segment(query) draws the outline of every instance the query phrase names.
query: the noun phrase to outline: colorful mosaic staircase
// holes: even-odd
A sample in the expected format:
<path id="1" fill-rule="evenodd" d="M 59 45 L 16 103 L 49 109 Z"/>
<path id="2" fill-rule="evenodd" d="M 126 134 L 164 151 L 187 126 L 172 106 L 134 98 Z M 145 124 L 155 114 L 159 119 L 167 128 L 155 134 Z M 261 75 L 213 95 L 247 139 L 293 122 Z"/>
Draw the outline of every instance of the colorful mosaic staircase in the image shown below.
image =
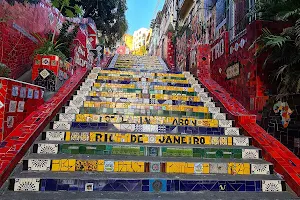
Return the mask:
<path id="1" fill-rule="evenodd" d="M 118 198 L 135 198 L 142 199 L 151 192 L 158 192 L 162 195 L 178 193 L 171 199 L 182 199 L 187 192 L 195 199 L 216 198 L 221 199 L 234 198 L 233 194 L 254 199 L 279 198 L 286 199 L 294 196 L 287 192 L 285 182 L 275 175 L 272 164 L 265 161 L 261 158 L 260 149 L 251 146 L 251 138 L 242 135 L 242 130 L 234 126 L 234 121 L 228 120 L 226 115 L 213 101 L 209 95 L 188 72 L 182 73 L 168 73 L 156 57 L 119 56 L 110 67 L 115 69 L 100 70 L 95 67 L 72 98 L 37 140 L 4 186 L 4 197 L 24 197 L 29 194 L 24 191 L 39 191 L 31 194 L 30 198 L 34 199 L 36 195 L 46 195 L 48 198 L 56 196 L 66 199 L 66 191 L 71 191 L 77 194 L 85 192 L 86 196 L 75 195 L 71 199 L 80 199 L 90 197 L 99 197 L 94 192 L 99 192 L 104 196 L 113 192 L 124 192 Z M 205 192 L 198 196 L 193 193 L 200 191 Z M 142 195 L 130 197 L 123 196 L 136 194 Z"/>

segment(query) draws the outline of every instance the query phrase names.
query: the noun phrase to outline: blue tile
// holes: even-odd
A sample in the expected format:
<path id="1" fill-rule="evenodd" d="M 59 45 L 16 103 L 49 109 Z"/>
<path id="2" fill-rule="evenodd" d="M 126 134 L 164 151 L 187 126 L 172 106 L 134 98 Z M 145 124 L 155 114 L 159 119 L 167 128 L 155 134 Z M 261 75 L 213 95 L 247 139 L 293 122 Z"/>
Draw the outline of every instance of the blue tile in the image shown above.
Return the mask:
<path id="1" fill-rule="evenodd" d="M 149 186 L 142 186 L 142 191 L 149 191 Z"/>
<path id="2" fill-rule="evenodd" d="M 69 185 L 67 184 L 58 184 L 57 187 L 57 191 L 68 191 L 69 189 Z"/>
<path id="3" fill-rule="evenodd" d="M 246 181 L 246 185 L 249 186 L 254 186 L 255 185 L 255 181 Z"/>
<path id="4" fill-rule="evenodd" d="M 150 179 L 149 182 L 150 186 L 149 184 L 149 191 L 162 192 L 167 191 L 167 181 L 162 179 Z M 158 187 L 156 189 L 156 186 L 160 186 Z"/>
<path id="5" fill-rule="evenodd" d="M 77 187 L 69 187 L 69 191 L 79 191 L 79 188 Z"/>
<path id="6" fill-rule="evenodd" d="M 142 185 L 144 186 L 145 185 L 149 186 L 149 180 L 142 180 Z"/>
<path id="7" fill-rule="evenodd" d="M 48 191 L 57 191 L 58 190 L 57 186 L 58 184 L 57 183 L 58 181 L 54 179 L 46 179 L 46 183 L 45 190 Z"/>
<path id="8" fill-rule="evenodd" d="M 262 182 L 260 181 L 255 181 L 255 185 L 256 191 L 262 191 Z"/>

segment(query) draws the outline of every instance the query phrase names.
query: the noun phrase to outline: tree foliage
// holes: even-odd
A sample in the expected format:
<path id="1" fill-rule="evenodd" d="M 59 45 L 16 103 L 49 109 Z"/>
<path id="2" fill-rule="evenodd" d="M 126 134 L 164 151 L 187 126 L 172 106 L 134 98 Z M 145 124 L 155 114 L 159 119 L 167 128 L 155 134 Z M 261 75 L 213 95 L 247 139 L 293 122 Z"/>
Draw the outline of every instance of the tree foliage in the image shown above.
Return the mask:
<path id="1" fill-rule="evenodd" d="M 267 52 L 268 54 L 265 60 L 264 66 L 274 72 L 271 75 L 277 84 L 277 95 L 282 96 L 300 92 L 300 0 L 261 0 L 256 5 L 255 11 L 260 19 L 276 21 L 285 21 L 291 24 L 291 26 L 284 29 L 281 33 L 277 34 L 272 33 L 266 28 L 263 29 L 263 34 L 254 42 L 259 44 L 260 47 L 256 53 L 257 57 Z"/>
<path id="2" fill-rule="evenodd" d="M 83 17 L 88 17 L 92 18 L 95 22 L 97 29 L 101 36 L 100 40 L 104 40 L 105 46 L 111 46 L 115 44 L 119 39 L 121 39 L 124 34 L 128 28 L 127 22 L 125 16 L 125 12 L 127 9 L 126 0 L 83 0 L 85 1 L 70 0 L 70 6 L 74 6 L 76 4 L 80 5 L 83 9 L 85 13 L 84 13 Z"/>

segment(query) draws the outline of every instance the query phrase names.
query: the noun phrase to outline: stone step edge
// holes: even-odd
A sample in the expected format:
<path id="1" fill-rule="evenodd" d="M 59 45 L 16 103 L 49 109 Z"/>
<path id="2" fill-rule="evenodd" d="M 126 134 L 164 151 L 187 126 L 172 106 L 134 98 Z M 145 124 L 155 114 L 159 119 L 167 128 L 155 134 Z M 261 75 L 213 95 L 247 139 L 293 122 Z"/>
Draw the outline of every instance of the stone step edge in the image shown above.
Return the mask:
<path id="1" fill-rule="evenodd" d="M 252 164 L 273 165 L 272 163 L 268 162 L 261 158 L 251 158 L 253 159 L 247 158 L 238 159 L 232 158 L 209 158 L 187 157 L 162 157 L 158 156 L 130 155 L 106 155 L 84 154 L 61 154 L 63 153 L 53 154 L 32 153 L 24 156 L 23 160 L 34 159 L 74 159 L 81 160 L 79 159 L 92 160 L 104 160 L 131 161 L 158 162 L 182 162 L 205 163 L 248 163 Z M 261 151 L 256 151 L 259 152 Z"/>

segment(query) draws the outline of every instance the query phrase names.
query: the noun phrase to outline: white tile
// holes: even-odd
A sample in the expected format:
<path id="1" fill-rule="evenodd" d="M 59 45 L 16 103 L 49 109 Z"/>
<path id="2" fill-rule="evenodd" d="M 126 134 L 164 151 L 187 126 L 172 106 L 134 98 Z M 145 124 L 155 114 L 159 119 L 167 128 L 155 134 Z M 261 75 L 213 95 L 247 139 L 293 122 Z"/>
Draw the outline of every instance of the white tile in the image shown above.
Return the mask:
<path id="1" fill-rule="evenodd" d="M 222 120 L 226 120 L 226 114 L 224 113 L 213 113 L 213 119 Z"/>
<path id="2" fill-rule="evenodd" d="M 51 160 L 49 159 L 29 159 L 28 162 L 28 171 L 50 171 L 51 164 Z"/>
<path id="3" fill-rule="evenodd" d="M 108 160 L 104 161 L 104 171 L 107 172 L 113 172 L 114 170 L 114 161 L 106 161 Z"/>
<path id="4" fill-rule="evenodd" d="M 80 95 L 88 96 L 89 95 L 89 91 L 85 91 L 77 90 L 77 94 Z"/>
<path id="5" fill-rule="evenodd" d="M 268 164 L 251 164 L 251 174 L 260 174 L 269 175 L 270 173 L 270 165 Z"/>
<path id="6" fill-rule="evenodd" d="M 212 101 L 212 97 L 201 97 L 201 101 L 204 102 L 211 102 Z"/>
<path id="7" fill-rule="evenodd" d="M 65 132 L 59 131 L 47 131 L 46 134 L 46 140 L 53 141 L 63 141 L 65 136 Z"/>
<path id="8" fill-rule="evenodd" d="M 15 181 L 14 187 L 14 191 L 39 191 L 40 181 L 40 179 L 38 178 L 16 178 Z"/>
<path id="9" fill-rule="evenodd" d="M 240 135 L 239 130 L 239 128 L 235 127 L 231 127 L 229 128 L 224 128 L 225 135 L 230 135 L 235 136 Z"/>
<path id="10" fill-rule="evenodd" d="M 70 130 L 71 126 L 70 122 L 56 121 L 53 123 L 53 130 Z"/>
<path id="11" fill-rule="evenodd" d="M 233 137 L 233 145 L 236 146 L 249 146 L 249 138 L 247 137 Z"/>
<path id="12" fill-rule="evenodd" d="M 38 148 L 37 153 L 40 154 L 57 154 L 58 152 L 58 144 L 38 144 Z"/>
<path id="13" fill-rule="evenodd" d="M 201 92 L 203 93 L 198 93 L 198 95 L 196 96 L 203 97 L 208 97 L 208 93 L 206 92 Z"/>
<path id="14" fill-rule="evenodd" d="M 280 180 L 263 180 L 262 183 L 262 191 L 265 192 L 282 192 L 282 181 Z"/>
<path id="15" fill-rule="evenodd" d="M 220 107 L 209 107 L 209 113 L 220 113 Z"/>
<path id="16" fill-rule="evenodd" d="M 226 127 L 227 128 L 232 127 L 233 121 L 231 120 L 219 120 L 219 127 L 221 127 L 225 128 Z"/>
<path id="17" fill-rule="evenodd" d="M 194 163 L 194 173 L 197 174 L 202 174 L 203 172 L 203 163 Z"/>
<path id="18" fill-rule="evenodd" d="M 80 90 L 83 91 L 91 91 L 93 89 L 91 87 L 81 86 L 80 85 Z"/>
<path id="19" fill-rule="evenodd" d="M 70 114 L 79 114 L 79 108 L 75 107 L 67 106 L 65 108 L 65 113 Z"/>
<path id="20" fill-rule="evenodd" d="M 75 115 L 77 114 L 70 114 L 64 113 L 60 113 L 59 116 L 59 121 L 68 122 L 76 121 L 75 120 Z"/>
<path id="21" fill-rule="evenodd" d="M 213 102 L 205 102 L 204 105 L 204 107 L 215 107 L 215 103 Z"/>
<path id="22" fill-rule="evenodd" d="M 242 158 L 245 159 L 259 159 L 259 150 L 257 149 L 242 149 Z"/>

